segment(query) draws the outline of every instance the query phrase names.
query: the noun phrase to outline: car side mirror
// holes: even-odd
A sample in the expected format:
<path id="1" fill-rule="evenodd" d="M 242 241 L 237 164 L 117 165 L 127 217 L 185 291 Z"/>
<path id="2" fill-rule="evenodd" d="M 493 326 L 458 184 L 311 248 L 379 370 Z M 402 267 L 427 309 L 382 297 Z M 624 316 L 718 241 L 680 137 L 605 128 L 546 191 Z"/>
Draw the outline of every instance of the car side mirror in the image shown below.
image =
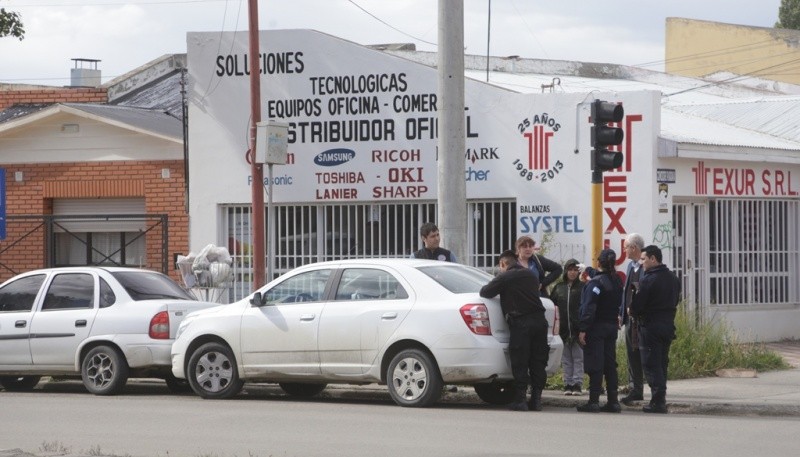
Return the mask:
<path id="1" fill-rule="evenodd" d="M 260 307 L 264 305 L 265 303 L 265 298 L 266 297 L 262 296 L 261 292 L 255 292 L 251 299 L 250 300 L 250 304 L 255 307 Z"/>

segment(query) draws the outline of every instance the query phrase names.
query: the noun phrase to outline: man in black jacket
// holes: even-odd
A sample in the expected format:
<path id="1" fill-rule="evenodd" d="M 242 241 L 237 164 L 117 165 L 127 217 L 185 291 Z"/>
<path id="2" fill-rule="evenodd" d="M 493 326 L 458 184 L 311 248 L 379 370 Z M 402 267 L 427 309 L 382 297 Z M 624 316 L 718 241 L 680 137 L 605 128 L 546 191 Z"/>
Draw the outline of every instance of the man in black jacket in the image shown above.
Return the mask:
<path id="1" fill-rule="evenodd" d="M 675 337 L 675 328 L 674 321 L 681 290 L 680 280 L 662 262 L 662 251 L 656 245 L 649 245 L 642 250 L 641 259 L 645 274 L 640 280 L 638 288 L 631 304 L 631 313 L 639 323 L 639 342 L 643 368 L 651 393 L 650 404 L 643 407 L 643 411 L 649 413 L 667 413 L 666 400 L 666 388 L 670 346 Z"/>
<path id="2" fill-rule="evenodd" d="M 450 251 L 440 247 L 440 234 L 438 228 L 435 224 L 429 222 L 424 224 L 420 228 L 420 234 L 424 247 L 411 255 L 412 258 L 423 259 L 439 260 L 452 262 L 456 262 L 456 256 Z"/>
<path id="3" fill-rule="evenodd" d="M 516 411 L 542 410 L 541 396 L 546 382 L 546 371 L 549 355 L 549 348 L 547 339 L 548 325 L 545 315 L 545 309 L 539 296 L 539 280 L 529 269 L 518 264 L 515 253 L 509 250 L 502 253 L 499 260 L 500 274 L 480 289 L 480 297 L 493 298 L 499 294 L 502 311 L 508 323 L 510 335 L 509 352 L 517 395 L 509 408 Z M 529 384 L 533 387 L 530 402 L 526 404 L 527 389 Z"/>

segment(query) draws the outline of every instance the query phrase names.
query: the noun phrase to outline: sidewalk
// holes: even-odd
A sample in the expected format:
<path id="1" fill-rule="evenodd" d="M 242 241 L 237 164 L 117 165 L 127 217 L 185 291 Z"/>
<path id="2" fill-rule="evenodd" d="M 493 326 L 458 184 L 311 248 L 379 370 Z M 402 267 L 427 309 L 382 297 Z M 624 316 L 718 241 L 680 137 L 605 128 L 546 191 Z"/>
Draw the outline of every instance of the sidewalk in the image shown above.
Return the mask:
<path id="1" fill-rule="evenodd" d="M 747 372 L 733 372 L 731 377 L 714 377 L 680 380 L 672 380 L 668 382 L 667 400 L 669 413 L 768 416 L 791 416 L 800 417 L 800 341 L 784 342 L 766 344 L 769 348 L 782 355 L 793 368 L 789 370 L 773 371 L 762 373 L 756 373 L 754 377 L 737 377 L 737 375 L 747 376 Z M 543 402 L 545 406 L 573 407 L 588 400 L 587 394 L 578 397 L 564 396 L 560 391 L 546 391 L 543 396 Z M 641 406 L 647 402 L 639 402 L 634 407 L 623 406 L 623 411 L 641 411 Z M 646 392 L 645 399 L 650 398 Z"/>
<path id="2" fill-rule="evenodd" d="M 669 381 L 667 396 L 668 409 L 671 414 L 692 414 L 746 416 L 800 417 L 800 341 L 766 344 L 769 348 L 782 355 L 792 369 L 759 373 L 745 371 L 728 373 L 730 377 L 713 377 Z M 372 394 L 377 398 L 389 398 L 385 386 L 372 384 L 364 386 L 330 385 L 323 395 L 346 398 Z M 581 396 L 564 396 L 561 390 L 546 390 L 543 394 L 544 411 L 560 408 L 572 409 L 588 400 L 586 392 Z M 440 401 L 444 403 L 461 403 L 486 405 L 478 397 L 472 388 L 459 386 L 456 393 L 445 393 Z M 623 413 L 641 412 L 641 408 L 649 399 L 649 393 L 645 392 L 645 401 L 629 406 L 623 405 Z M 601 396 L 601 405 L 606 399 Z"/>

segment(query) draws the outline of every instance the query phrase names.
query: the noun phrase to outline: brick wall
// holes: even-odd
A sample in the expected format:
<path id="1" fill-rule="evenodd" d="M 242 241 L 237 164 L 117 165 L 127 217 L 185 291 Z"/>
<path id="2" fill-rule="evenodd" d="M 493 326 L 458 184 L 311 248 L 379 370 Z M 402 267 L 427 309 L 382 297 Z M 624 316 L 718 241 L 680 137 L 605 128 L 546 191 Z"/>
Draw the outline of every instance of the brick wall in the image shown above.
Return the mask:
<path id="1" fill-rule="evenodd" d="M 168 214 L 168 255 L 169 273 L 178 282 L 181 276 L 172 270 L 172 258 L 175 253 L 188 254 L 188 215 L 185 211 L 185 182 L 183 161 L 177 160 L 167 161 L 127 161 L 0 165 L 6 169 L 7 196 L 7 215 L 33 215 L 52 214 L 52 201 L 57 198 L 110 198 L 131 197 L 144 198 L 147 214 Z M 40 217 L 21 220 L 15 218 L 7 224 L 7 238 L 0 242 L 0 282 L 16 273 L 46 266 L 46 249 Z M 146 235 L 147 269 L 161 270 L 162 247 L 160 229 Z M 15 171 L 23 171 L 23 182 L 15 181 Z M 162 171 L 166 167 L 170 172 L 170 178 L 162 178 Z"/>
<path id="2" fill-rule="evenodd" d="M 4 90 L 0 91 L 0 111 L 16 104 L 65 103 L 103 103 L 107 102 L 107 90 L 104 88 L 66 88 L 31 89 L 21 90 Z"/>

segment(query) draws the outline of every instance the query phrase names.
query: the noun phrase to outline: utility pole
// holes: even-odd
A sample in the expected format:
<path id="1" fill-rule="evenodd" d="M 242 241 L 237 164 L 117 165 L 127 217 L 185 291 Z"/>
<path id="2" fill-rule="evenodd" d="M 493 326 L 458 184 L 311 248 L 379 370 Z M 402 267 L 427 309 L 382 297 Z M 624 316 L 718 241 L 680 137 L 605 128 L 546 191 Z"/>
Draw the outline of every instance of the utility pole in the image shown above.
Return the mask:
<path id="1" fill-rule="evenodd" d="M 464 91 L 464 13 L 463 0 L 438 0 L 438 97 L 442 102 L 438 112 L 438 225 L 443 240 L 442 245 L 453 252 L 459 262 L 468 263 L 467 252 L 466 185 L 464 174 L 464 155 L 466 147 Z"/>
<path id="2" fill-rule="evenodd" d="M 261 120 L 260 85 L 258 5 L 258 0 L 248 0 L 249 28 L 250 97 L 251 117 L 248 142 L 252 178 L 251 183 L 252 206 L 251 221 L 252 248 L 253 262 L 253 292 L 265 284 L 265 237 L 263 167 L 256 161 L 256 145 L 257 125 Z"/>

